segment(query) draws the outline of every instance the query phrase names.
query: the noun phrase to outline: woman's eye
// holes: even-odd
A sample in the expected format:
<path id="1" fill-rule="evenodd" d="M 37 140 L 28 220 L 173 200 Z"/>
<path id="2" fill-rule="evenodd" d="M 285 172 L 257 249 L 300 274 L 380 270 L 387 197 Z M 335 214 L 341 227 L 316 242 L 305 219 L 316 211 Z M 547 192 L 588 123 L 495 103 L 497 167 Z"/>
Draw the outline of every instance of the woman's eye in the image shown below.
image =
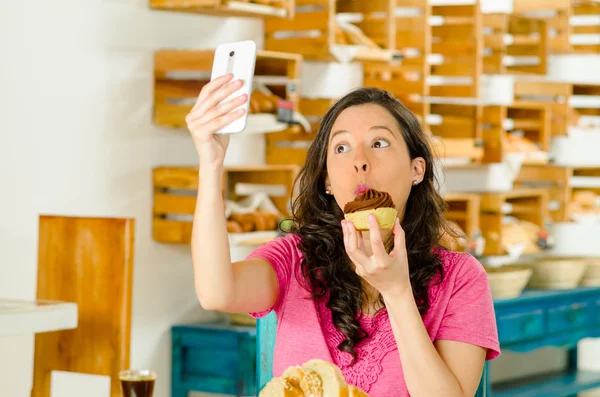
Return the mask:
<path id="1" fill-rule="evenodd" d="M 343 153 L 348 151 L 349 150 L 348 145 L 342 144 L 340 144 L 336 146 L 334 150 L 335 150 L 335 153 Z"/>
<path id="2" fill-rule="evenodd" d="M 381 139 L 377 139 L 379 140 L 374 141 L 372 146 L 375 148 L 383 148 L 389 146 L 389 142 L 386 142 L 388 141 Z"/>

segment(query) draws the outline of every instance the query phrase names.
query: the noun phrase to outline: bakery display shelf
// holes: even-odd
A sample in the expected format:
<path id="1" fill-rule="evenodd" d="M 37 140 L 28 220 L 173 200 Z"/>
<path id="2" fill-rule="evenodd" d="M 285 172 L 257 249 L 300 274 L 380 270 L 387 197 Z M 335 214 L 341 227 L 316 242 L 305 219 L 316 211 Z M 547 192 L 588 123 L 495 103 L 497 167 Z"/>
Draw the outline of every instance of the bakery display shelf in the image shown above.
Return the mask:
<path id="1" fill-rule="evenodd" d="M 571 53 L 582 54 L 600 54 L 600 4 L 595 0 L 579 0 L 575 1 L 567 0 L 515 0 L 514 7 L 514 13 L 546 20 L 549 28 L 549 45 L 551 54 L 567 54 Z"/>
<path id="2" fill-rule="evenodd" d="M 179 128 L 186 127 L 185 117 L 194 105 L 203 86 L 210 81 L 214 54 L 214 50 L 161 50 L 154 53 L 154 123 L 161 126 Z M 280 100 L 290 101 L 293 110 L 297 110 L 299 84 L 301 71 L 302 58 L 299 54 L 258 50 L 253 83 L 253 91 L 250 99 L 247 132 L 266 132 L 279 131 L 288 127 L 287 123 L 279 122 L 277 116 Z"/>
<path id="3" fill-rule="evenodd" d="M 225 17 L 231 16 L 238 17 L 244 17 L 288 19 L 294 16 L 294 0 L 150 0 L 150 8 L 157 10 L 172 11 L 189 13 L 202 14 Z"/>
<path id="4" fill-rule="evenodd" d="M 0 336 L 18 335 L 72 329 L 77 327 L 78 321 L 78 306 L 76 303 L 68 302 L 41 300 L 25 300 L 0 298 Z"/>
<path id="5" fill-rule="evenodd" d="M 589 84 L 535 80 L 517 79 L 514 83 L 514 92 L 515 100 L 529 102 L 546 103 L 550 105 L 552 132 L 552 136 L 567 135 L 570 127 L 578 125 L 581 119 L 586 118 L 596 118 L 600 117 L 600 83 L 596 84 Z"/>
<path id="6" fill-rule="evenodd" d="M 426 119 L 427 125 L 433 136 L 442 138 L 436 142 L 436 153 L 445 158 L 462 158 L 467 162 L 496 163 L 500 163 L 508 153 L 515 153 L 522 156 L 524 163 L 547 163 L 550 138 L 550 105 L 542 103 L 516 102 L 508 106 L 500 105 L 483 105 L 430 103 L 430 114 Z"/>
<path id="7" fill-rule="evenodd" d="M 557 222 L 600 223 L 600 167 L 565 167 L 553 165 L 549 166 L 541 166 L 527 165 L 522 167 L 516 181 L 517 185 L 525 187 L 535 187 L 546 188 L 549 193 L 549 206 L 552 219 Z"/>
<path id="8" fill-rule="evenodd" d="M 458 97 L 479 98 L 480 77 L 483 70 L 483 42 L 482 15 L 479 2 L 465 2 L 459 4 L 445 5 L 432 5 L 429 23 L 431 27 L 431 54 L 428 58 L 428 63 L 430 67 L 430 74 L 426 79 L 429 86 L 429 95 L 435 97 Z"/>
<path id="9" fill-rule="evenodd" d="M 292 48 L 308 60 L 345 62 L 358 61 L 367 61 L 390 62 L 401 58 L 400 53 L 395 50 L 395 22 L 391 8 L 393 2 L 385 1 L 323 0 L 296 0 L 294 16 L 291 20 L 271 19 L 265 21 L 265 49 L 275 51 L 288 51 Z"/>
<path id="10" fill-rule="evenodd" d="M 313 141 L 318 131 L 320 120 L 334 103 L 336 99 L 325 99 L 319 98 L 315 99 L 305 98 L 300 98 L 299 103 L 299 111 L 307 120 L 310 124 L 311 130 L 309 131 L 299 126 L 284 131 L 266 135 L 266 164 L 295 164 L 299 166 L 303 166 L 306 160 L 306 156 L 309 148 Z"/>
<path id="11" fill-rule="evenodd" d="M 244 202 L 268 198 L 268 202 L 274 206 L 273 210 L 252 209 L 252 215 L 242 219 L 228 218 L 228 230 L 233 233 L 240 228 L 230 228 L 230 221 L 238 222 L 247 232 L 274 232 L 278 226 L 277 222 L 271 215 L 277 212 L 280 218 L 290 216 L 289 206 L 294 181 L 299 171 L 299 165 L 285 165 L 235 166 L 225 167 L 223 178 L 223 196 L 225 200 L 235 203 L 243 203 L 249 208 L 254 204 Z M 199 179 L 199 171 L 197 167 L 155 167 L 153 171 L 153 237 L 155 241 L 167 243 L 190 243 L 191 237 L 193 216 L 196 204 Z M 266 240 L 262 234 L 256 235 L 244 235 L 245 244 L 253 244 Z"/>
<path id="12" fill-rule="evenodd" d="M 476 194 L 446 192 L 443 196 L 447 206 L 445 214 L 445 218 L 449 221 L 457 225 L 459 229 L 458 231 L 464 233 L 465 244 L 462 250 L 469 251 L 475 251 L 479 248 L 483 248 L 482 242 L 480 242 L 480 227 L 479 223 L 480 201 L 480 196 Z"/>
<path id="13" fill-rule="evenodd" d="M 548 193 L 546 189 L 539 188 L 521 189 L 517 188 L 509 192 L 497 193 L 485 193 L 481 195 L 480 212 L 480 225 L 482 234 L 485 239 L 485 246 L 484 255 L 500 255 L 511 254 L 515 251 L 519 251 L 519 254 L 530 254 L 540 252 L 541 248 L 536 245 L 541 231 L 545 230 L 549 216 L 548 205 Z"/>
<path id="14" fill-rule="evenodd" d="M 427 60 L 431 54 L 432 44 L 431 39 L 432 27 L 429 22 L 431 18 L 432 7 L 428 0 L 395 0 L 394 18 L 395 22 L 395 39 L 396 47 L 402 54 L 403 58 L 401 64 L 390 64 L 378 62 L 364 62 L 364 85 L 382 88 L 390 92 L 406 106 L 422 121 L 428 116 L 428 104 L 417 99 L 429 96 L 429 87 L 427 83 L 431 68 Z"/>
<path id="15" fill-rule="evenodd" d="M 530 74 L 545 74 L 547 70 L 548 47 L 547 42 L 547 26 L 544 20 L 509 14 L 496 14 L 483 14 L 484 62 L 483 71 L 487 74 L 521 73 Z"/>
<path id="16" fill-rule="evenodd" d="M 572 11 L 571 0 L 514 0 L 513 9 L 514 14 L 545 20 L 548 25 L 548 44 L 550 53 L 555 54 L 563 54 L 571 52 L 572 48 L 570 43 L 571 31 L 571 27 L 569 21 Z"/>

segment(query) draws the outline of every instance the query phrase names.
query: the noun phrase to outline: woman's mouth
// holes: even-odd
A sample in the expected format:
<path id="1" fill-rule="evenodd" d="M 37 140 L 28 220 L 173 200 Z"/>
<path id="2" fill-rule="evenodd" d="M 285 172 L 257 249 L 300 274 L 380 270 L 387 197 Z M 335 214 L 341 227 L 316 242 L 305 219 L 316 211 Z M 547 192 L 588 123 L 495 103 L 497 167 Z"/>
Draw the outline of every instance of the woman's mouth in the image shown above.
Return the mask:
<path id="1" fill-rule="evenodd" d="M 370 186 L 366 184 L 360 184 L 355 187 L 355 192 L 354 190 L 355 195 L 360 195 L 370 189 Z"/>

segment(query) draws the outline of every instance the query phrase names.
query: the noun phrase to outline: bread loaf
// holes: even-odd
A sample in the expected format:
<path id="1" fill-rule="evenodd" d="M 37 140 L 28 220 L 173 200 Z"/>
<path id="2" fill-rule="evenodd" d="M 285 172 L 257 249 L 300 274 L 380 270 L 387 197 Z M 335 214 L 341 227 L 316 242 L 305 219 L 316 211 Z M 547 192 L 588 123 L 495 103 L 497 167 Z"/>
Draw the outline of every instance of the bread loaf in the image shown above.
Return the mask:
<path id="1" fill-rule="evenodd" d="M 280 377 L 274 378 L 259 392 L 259 397 L 283 397 L 292 396 L 315 397 L 369 397 L 366 393 L 359 388 L 355 386 L 348 385 L 339 367 L 332 363 L 324 360 L 314 359 L 305 363 L 301 366 L 292 366 L 286 369 Z"/>
<path id="2" fill-rule="evenodd" d="M 261 397 L 304 397 L 302 390 L 292 385 L 289 381 L 282 377 L 278 377 L 272 379 L 261 391 L 259 395 Z"/>

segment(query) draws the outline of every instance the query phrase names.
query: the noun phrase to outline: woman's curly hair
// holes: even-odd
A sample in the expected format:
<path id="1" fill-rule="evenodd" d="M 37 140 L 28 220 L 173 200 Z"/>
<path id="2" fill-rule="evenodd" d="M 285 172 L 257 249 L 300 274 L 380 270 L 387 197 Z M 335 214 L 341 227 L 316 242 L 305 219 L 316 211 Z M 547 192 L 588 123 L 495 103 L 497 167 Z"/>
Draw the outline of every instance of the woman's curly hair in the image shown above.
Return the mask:
<path id="1" fill-rule="evenodd" d="M 433 158 L 428 139 L 414 114 L 386 91 L 375 88 L 360 88 L 351 92 L 338 101 L 323 117 L 317 134 L 308 151 L 306 161 L 294 183 L 297 194 L 292 204 L 293 225 L 288 231 L 302 238 L 298 246 L 304 255 L 301 278 L 308 285 L 315 300 L 327 300 L 326 305 L 331 311 L 334 325 L 346 338 L 338 347 L 342 351 L 350 353 L 356 361 L 357 355 L 354 347 L 368 335 L 359 322 L 362 307 L 366 298 L 361 279 L 354 271 L 344 246 L 341 224 L 344 215 L 333 196 L 325 193 L 326 164 L 329 138 L 333 124 L 342 111 L 350 107 L 365 104 L 376 104 L 385 108 L 394 116 L 403 135 L 411 159 L 422 157 L 427 163 L 423 181 L 412 188 L 406 206 L 405 215 L 401 224 L 405 232 L 412 291 L 420 313 L 424 315 L 430 307 L 428 289 L 435 276 L 443 277 L 441 260 L 435 249 L 443 232 L 448 232 L 444 218 L 445 202 L 436 190 L 433 168 Z M 378 301 L 383 306 L 383 298 L 379 296 Z"/>

